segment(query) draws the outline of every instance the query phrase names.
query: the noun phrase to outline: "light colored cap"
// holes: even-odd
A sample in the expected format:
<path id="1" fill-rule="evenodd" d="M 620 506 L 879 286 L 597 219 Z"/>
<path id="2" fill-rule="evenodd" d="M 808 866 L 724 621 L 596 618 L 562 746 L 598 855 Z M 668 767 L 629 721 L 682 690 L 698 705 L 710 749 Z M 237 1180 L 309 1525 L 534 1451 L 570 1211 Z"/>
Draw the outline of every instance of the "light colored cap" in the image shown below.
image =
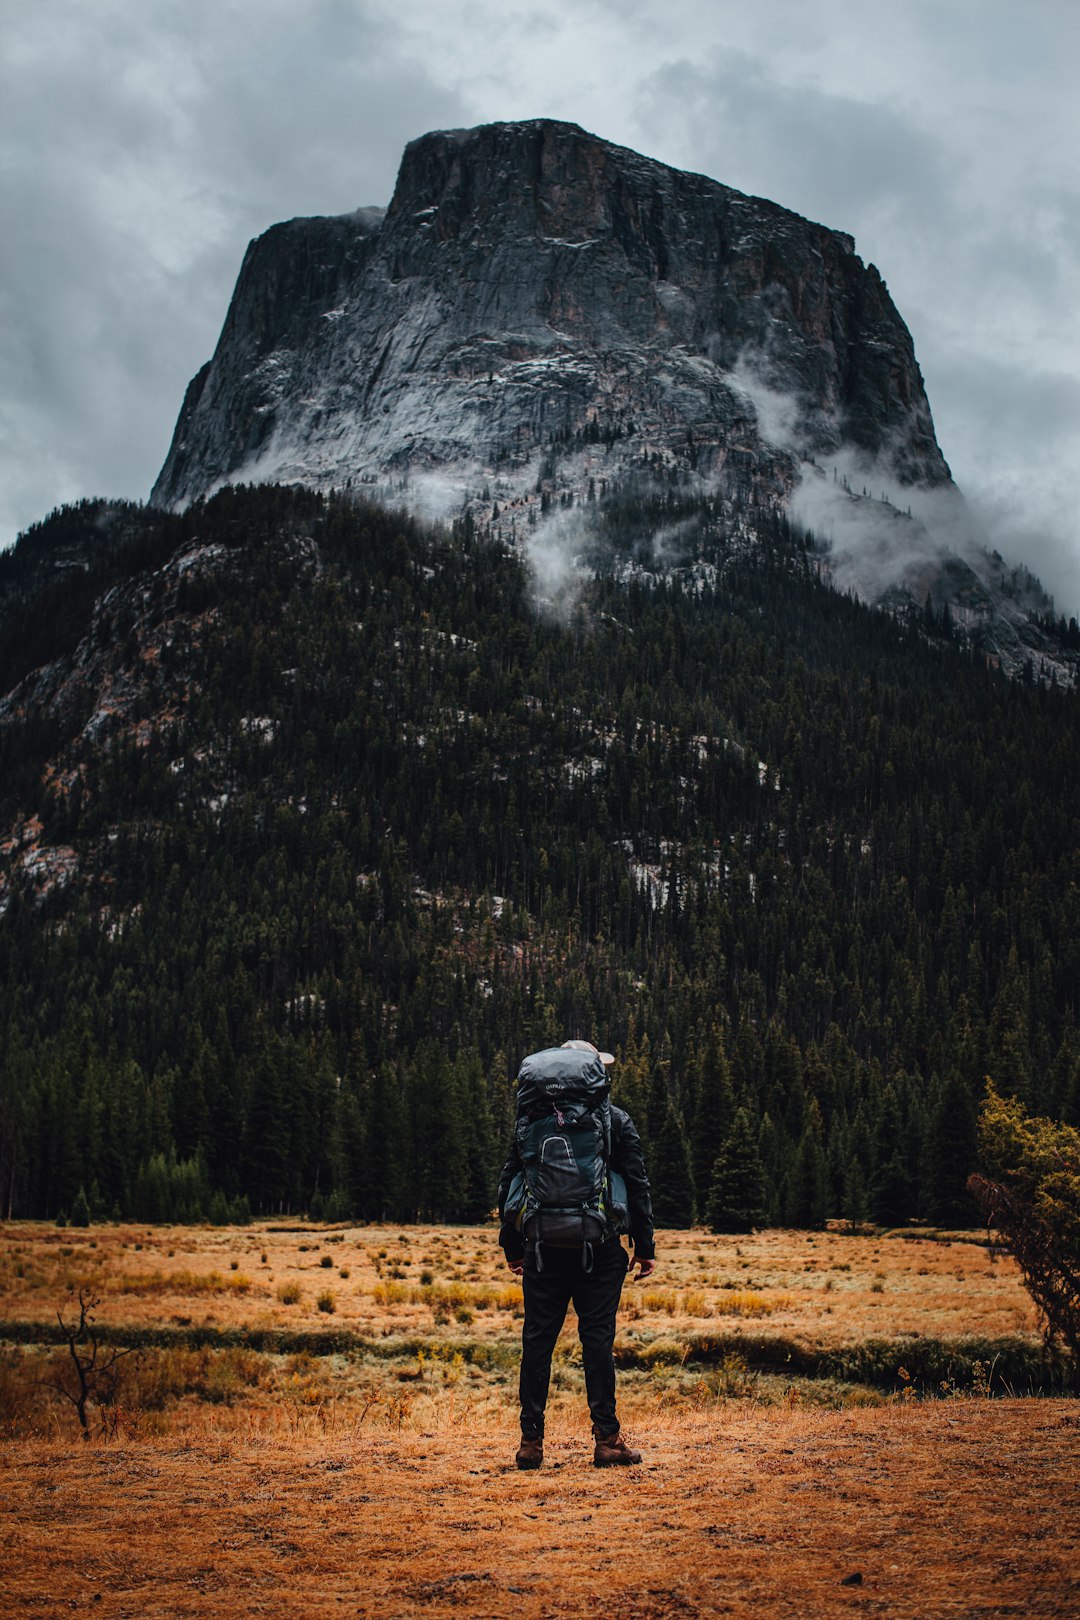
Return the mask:
<path id="1" fill-rule="evenodd" d="M 590 1041 L 578 1039 L 572 1039 L 562 1043 L 563 1049 L 570 1049 L 590 1052 L 596 1055 L 606 1067 L 616 1062 L 613 1054 L 601 1051 Z"/>

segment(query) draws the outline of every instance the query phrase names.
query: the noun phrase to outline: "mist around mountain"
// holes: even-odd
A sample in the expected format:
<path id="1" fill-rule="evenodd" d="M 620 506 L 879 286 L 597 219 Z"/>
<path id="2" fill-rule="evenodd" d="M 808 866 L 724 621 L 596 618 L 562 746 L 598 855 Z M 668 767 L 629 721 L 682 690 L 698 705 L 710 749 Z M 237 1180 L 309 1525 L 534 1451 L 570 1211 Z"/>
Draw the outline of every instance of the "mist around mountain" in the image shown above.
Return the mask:
<path id="1" fill-rule="evenodd" d="M 644 1134 L 660 1223 L 682 1224 L 721 1207 L 731 1185 L 760 1185 L 766 1222 L 973 1220 L 963 1187 L 975 1160 L 975 1110 L 986 1074 L 1037 1112 L 1080 1124 L 1078 701 L 1033 661 L 1006 680 L 934 604 L 900 618 L 871 609 L 823 579 L 817 542 L 778 513 L 654 484 L 587 499 L 589 548 L 542 543 L 562 523 L 573 535 L 576 506 L 551 500 L 512 542 L 503 515 L 442 525 L 304 488 L 227 490 L 176 513 L 92 501 L 50 517 L 0 562 L 0 1190 L 4 1215 L 70 1214 L 82 1188 L 90 1210 L 153 1219 L 305 1210 L 367 1218 L 479 1219 L 491 1208 L 520 1056 L 569 1035 L 597 1036 L 618 1055 L 614 1090 Z"/>

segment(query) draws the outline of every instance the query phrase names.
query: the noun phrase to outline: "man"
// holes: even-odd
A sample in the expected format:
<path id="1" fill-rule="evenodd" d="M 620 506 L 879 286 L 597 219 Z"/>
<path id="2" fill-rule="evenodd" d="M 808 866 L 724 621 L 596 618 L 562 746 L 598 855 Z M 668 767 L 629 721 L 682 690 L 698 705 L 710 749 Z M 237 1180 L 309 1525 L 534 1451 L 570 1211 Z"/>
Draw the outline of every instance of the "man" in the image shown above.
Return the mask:
<path id="1" fill-rule="evenodd" d="M 521 1441 L 515 1460 L 520 1469 L 539 1468 L 543 1459 L 544 1418 L 553 1351 L 571 1299 L 577 1315 L 587 1393 L 595 1443 L 594 1462 L 597 1466 L 636 1464 L 642 1457 L 623 1440 L 617 1415 L 613 1344 L 618 1303 L 628 1267 L 627 1253 L 613 1230 L 600 1241 L 559 1248 L 522 1231 L 509 1219 L 504 1217 L 500 1238 L 509 1269 L 523 1279 L 524 1307 L 520 1377 Z M 558 1051 L 592 1054 L 600 1085 L 597 1111 L 610 1110 L 610 1169 L 625 1181 L 628 1223 L 634 1249 L 629 1271 L 638 1268 L 642 1279 L 653 1273 L 655 1254 L 650 1192 L 638 1131 L 627 1113 L 607 1103 L 603 1071 L 615 1058 L 586 1040 L 569 1040 Z M 499 1213 L 505 1217 L 511 1185 L 523 1170 L 520 1124 L 499 1184 Z M 553 1110 L 562 1125 L 557 1103 Z"/>

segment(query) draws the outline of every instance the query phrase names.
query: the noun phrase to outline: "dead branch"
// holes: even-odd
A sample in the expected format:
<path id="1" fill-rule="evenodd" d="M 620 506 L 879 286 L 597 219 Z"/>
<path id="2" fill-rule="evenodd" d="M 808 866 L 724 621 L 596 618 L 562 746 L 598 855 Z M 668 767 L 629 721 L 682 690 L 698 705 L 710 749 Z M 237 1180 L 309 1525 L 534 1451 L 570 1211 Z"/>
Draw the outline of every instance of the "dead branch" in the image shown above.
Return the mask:
<path id="1" fill-rule="evenodd" d="M 94 1312 L 99 1304 L 98 1297 L 85 1297 L 81 1289 L 78 1296 L 80 1310 L 78 1323 L 66 1323 L 59 1308 L 56 1313 L 59 1325 L 70 1354 L 77 1382 L 77 1389 L 74 1394 L 61 1379 L 50 1380 L 51 1386 L 75 1408 L 84 1440 L 90 1440 L 90 1428 L 86 1407 L 90 1401 L 101 1407 L 110 1404 L 115 1393 L 117 1376 L 114 1370 L 119 1362 L 128 1356 L 137 1353 L 137 1347 L 115 1347 L 102 1354 L 102 1345 L 93 1323 Z M 78 1347 L 89 1345 L 88 1351 Z"/>

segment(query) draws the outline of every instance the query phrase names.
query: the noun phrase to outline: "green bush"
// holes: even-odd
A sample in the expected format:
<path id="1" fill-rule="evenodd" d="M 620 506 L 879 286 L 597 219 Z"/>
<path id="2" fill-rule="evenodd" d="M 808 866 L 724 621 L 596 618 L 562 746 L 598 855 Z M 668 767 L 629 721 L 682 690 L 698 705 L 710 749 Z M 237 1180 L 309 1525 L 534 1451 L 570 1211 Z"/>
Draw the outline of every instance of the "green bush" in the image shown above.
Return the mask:
<path id="1" fill-rule="evenodd" d="M 968 1185 L 991 1223 L 1003 1234 L 1019 1265 L 1027 1289 L 1045 1317 L 1048 1337 L 1062 1339 L 1076 1357 L 1080 1359 L 1080 1132 L 1064 1123 L 1030 1115 L 1017 1099 L 1000 1096 L 990 1081 L 979 1119 L 979 1144 L 987 1175 L 972 1175 Z"/>

